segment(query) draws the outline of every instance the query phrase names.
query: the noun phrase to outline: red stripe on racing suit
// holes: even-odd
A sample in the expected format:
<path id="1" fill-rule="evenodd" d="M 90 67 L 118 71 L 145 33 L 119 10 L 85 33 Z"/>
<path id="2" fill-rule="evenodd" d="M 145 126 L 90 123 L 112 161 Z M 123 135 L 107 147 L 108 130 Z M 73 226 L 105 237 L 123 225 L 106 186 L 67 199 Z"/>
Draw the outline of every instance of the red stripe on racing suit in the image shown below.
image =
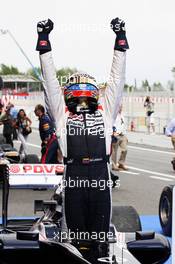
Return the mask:
<path id="1" fill-rule="evenodd" d="M 42 164 L 51 163 L 58 163 L 54 161 L 58 160 L 57 159 L 56 156 L 57 158 L 57 153 L 58 143 L 56 135 L 53 133 L 50 138 L 47 144 L 45 153 L 43 154 L 41 158 L 41 162 Z M 49 157 L 50 152 L 53 152 L 53 155 L 50 155 Z M 52 158 L 53 156 L 53 160 Z"/>

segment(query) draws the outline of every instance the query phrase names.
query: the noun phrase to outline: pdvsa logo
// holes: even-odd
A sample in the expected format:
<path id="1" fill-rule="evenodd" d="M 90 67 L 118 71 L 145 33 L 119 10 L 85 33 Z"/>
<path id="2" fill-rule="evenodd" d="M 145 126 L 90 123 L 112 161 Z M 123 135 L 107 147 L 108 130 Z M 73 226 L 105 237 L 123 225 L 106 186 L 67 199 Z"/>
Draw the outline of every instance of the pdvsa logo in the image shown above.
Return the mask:
<path id="1" fill-rule="evenodd" d="M 26 173 L 43 174 L 41 173 L 46 174 L 50 174 L 63 173 L 64 169 L 64 166 L 62 165 L 30 165 L 28 164 L 23 166 L 23 171 Z"/>
<path id="2" fill-rule="evenodd" d="M 18 165 L 11 165 L 9 169 L 10 169 L 10 173 L 13 174 L 47 174 L 55 175 L 56 174 L 63 174 L 64 170 L 64 165 L 60 164 L 61 165 L 57 165 L 53 164 L 54 165 L 48 164 L 29 164 L 23 165 L 25 164 L 20 164 Z"/>
<path id="3" fill-rule="evenodd" d="M 20 166 L 18 165 L 11 165 L 10 168 L 10 173 L 19 173 L 20 171 Z"/>

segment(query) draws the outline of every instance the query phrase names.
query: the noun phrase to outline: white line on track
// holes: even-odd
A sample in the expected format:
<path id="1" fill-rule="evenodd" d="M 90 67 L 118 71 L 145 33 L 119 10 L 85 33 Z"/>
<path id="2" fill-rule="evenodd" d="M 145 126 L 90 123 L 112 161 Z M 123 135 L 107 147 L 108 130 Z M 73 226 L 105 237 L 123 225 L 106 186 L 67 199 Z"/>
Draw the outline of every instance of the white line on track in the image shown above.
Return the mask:
<path id="1" fill-rule="evenodd" d="M 149 176 L 149 178 L 156 179 L 156 180 L 169 181 L 174 181 L 171 179 L 166 178 L 155 176 Z"/>
<path id="2" fill-rule="evenodd" d="M 119 171 L 119 172 L 128 174 L 139 175 L 141 173 L 130 171 Z"/>
<path id="3" fill-rule="evenodd" d="M 175 180 L 175 174 L 174 176 L 172 175 L 161 173 L 153 171 L 137 168 L 132 166 L 128 166 L 129 169 L 135 170 L 141 172 L 145 172 L 145 173 L 157 175 L 157 176 L 150 176 L 150 178 L 151 178 L 167 181 L 172 181 L 174 180 L 170 180 L 173 179 Z M 129 147 L 134 149 L 145 150 L 157 152 L 167 154 L 172 154 L 174 153 L 168 152 L 167 152 L 155 150 L 148 149 L 139 147 L 129 146 Z M 136 175 L 140 175 L 140 173 L 131 171 L 121 171 L 119 172 L 130 174 Z M 31 143 L 27 143 L 27 145 L 38 148 L 42 148 L 41 147 L 40 145 L 33 144 Z M 16 143 L 20 143 L 20 141 L 16 141 Z M 171 179 L 164 178 L 166 177 L 171 178 Z M 157 177 L 159 176 L 163 176 L 161 177 Z"/>
<path id="4" fill-rule="evenodd" d="M 142 169 L 131 166 L 128 166 L 129 169 L 136 170 L 136 171 L 143 172 L 153 175 L 161 176 L 171 178 L 175 180 L 175 175 L 166 174 L 162 173 L 149 170 Z"/>
<path id="5" fill-rule="evenodd" d="M 27 143 L 27 145 L 38 148 L 42 148 L 40 147 L 42 146 L 34 144 L 30 143 Z M 19 144 L 20 143 L 22 142 L 19 141 L 14 141 Z"/>
<path id="6" fill-rule="evenodd" d="M 29 143 L 27 143 L 27 145 L 38 148 L 41 148 L 41 146 L 35 144 Z"/>
<path id="7" fill-rule="evenodd" d="M 144 151 L 154 152 L 164 154 L 173 155 L 174 157 L 175 154 L 172 152 L 157 150 L 151 149 L 139 147 L 133 146 L 128 146 L 128 148 L 135 149 L 139 150 Z"/>

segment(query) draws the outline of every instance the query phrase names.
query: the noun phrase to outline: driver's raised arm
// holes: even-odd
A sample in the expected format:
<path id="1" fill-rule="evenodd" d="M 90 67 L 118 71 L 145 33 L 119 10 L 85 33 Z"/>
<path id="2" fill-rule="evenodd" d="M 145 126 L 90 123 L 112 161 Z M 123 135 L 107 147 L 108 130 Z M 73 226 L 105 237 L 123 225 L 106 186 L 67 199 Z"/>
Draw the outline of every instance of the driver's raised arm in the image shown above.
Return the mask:
<path id="1" fill-rule="evenodd" d="M 105 90 L 104 100 L 103 104 L 104 104 L 105 111 L 108 117 L 113 119 L 114 120 L 115 120 L 121 103 L 123 90 L 125 81 L 126 56 L 126 51 L 129 47 L 126 36 L 125 26 L 125 22 L 118 18 L 111 20 L 111 27 L 113 31 L 114 31 L 116 35 L 116 39 L 115 41 L 113 58 L 110 76 L 107 86 Z"/>
<path id="2" fill-rule="evenodd" d="M 40 60 L 43 79 L 43 84 L 45 96 L 46 109 L 49 111 L 55 122 L 57 127 L 61 119 L 59 118 L 63 115 L 63 111 L 65 111 L 65 106 L 64 99 L 62 93 L 62 91 L 56 76 L 56 72 L 55 67 L 53 61 L 51 50 L 51 45 L 49 39 L 49 35 L 53 28 L 53 23 L 49 18 L 48 20 L 42 21 L 37 24 L 38 39 L 37 44 L 36 50 L 41 52 L 40 53 Z"/>

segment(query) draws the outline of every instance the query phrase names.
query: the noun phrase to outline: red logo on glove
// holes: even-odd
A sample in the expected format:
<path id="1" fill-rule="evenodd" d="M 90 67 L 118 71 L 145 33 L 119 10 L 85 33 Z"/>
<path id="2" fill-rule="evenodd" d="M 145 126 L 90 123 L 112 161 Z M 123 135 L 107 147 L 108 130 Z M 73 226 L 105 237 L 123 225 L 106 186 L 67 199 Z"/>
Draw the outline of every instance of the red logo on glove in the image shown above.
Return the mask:
<path id="1" fill-rule="evenodd" d="M 39 43 L 40 46 L 47 46 L 47 41 L 43 40 L 42 39 Z"/>
<path id="2" fill-rule="evenodd" d="M 118 45 L 122 46 L 126 45 L 126 40 L 119 40 L 118 43 Z"/>

